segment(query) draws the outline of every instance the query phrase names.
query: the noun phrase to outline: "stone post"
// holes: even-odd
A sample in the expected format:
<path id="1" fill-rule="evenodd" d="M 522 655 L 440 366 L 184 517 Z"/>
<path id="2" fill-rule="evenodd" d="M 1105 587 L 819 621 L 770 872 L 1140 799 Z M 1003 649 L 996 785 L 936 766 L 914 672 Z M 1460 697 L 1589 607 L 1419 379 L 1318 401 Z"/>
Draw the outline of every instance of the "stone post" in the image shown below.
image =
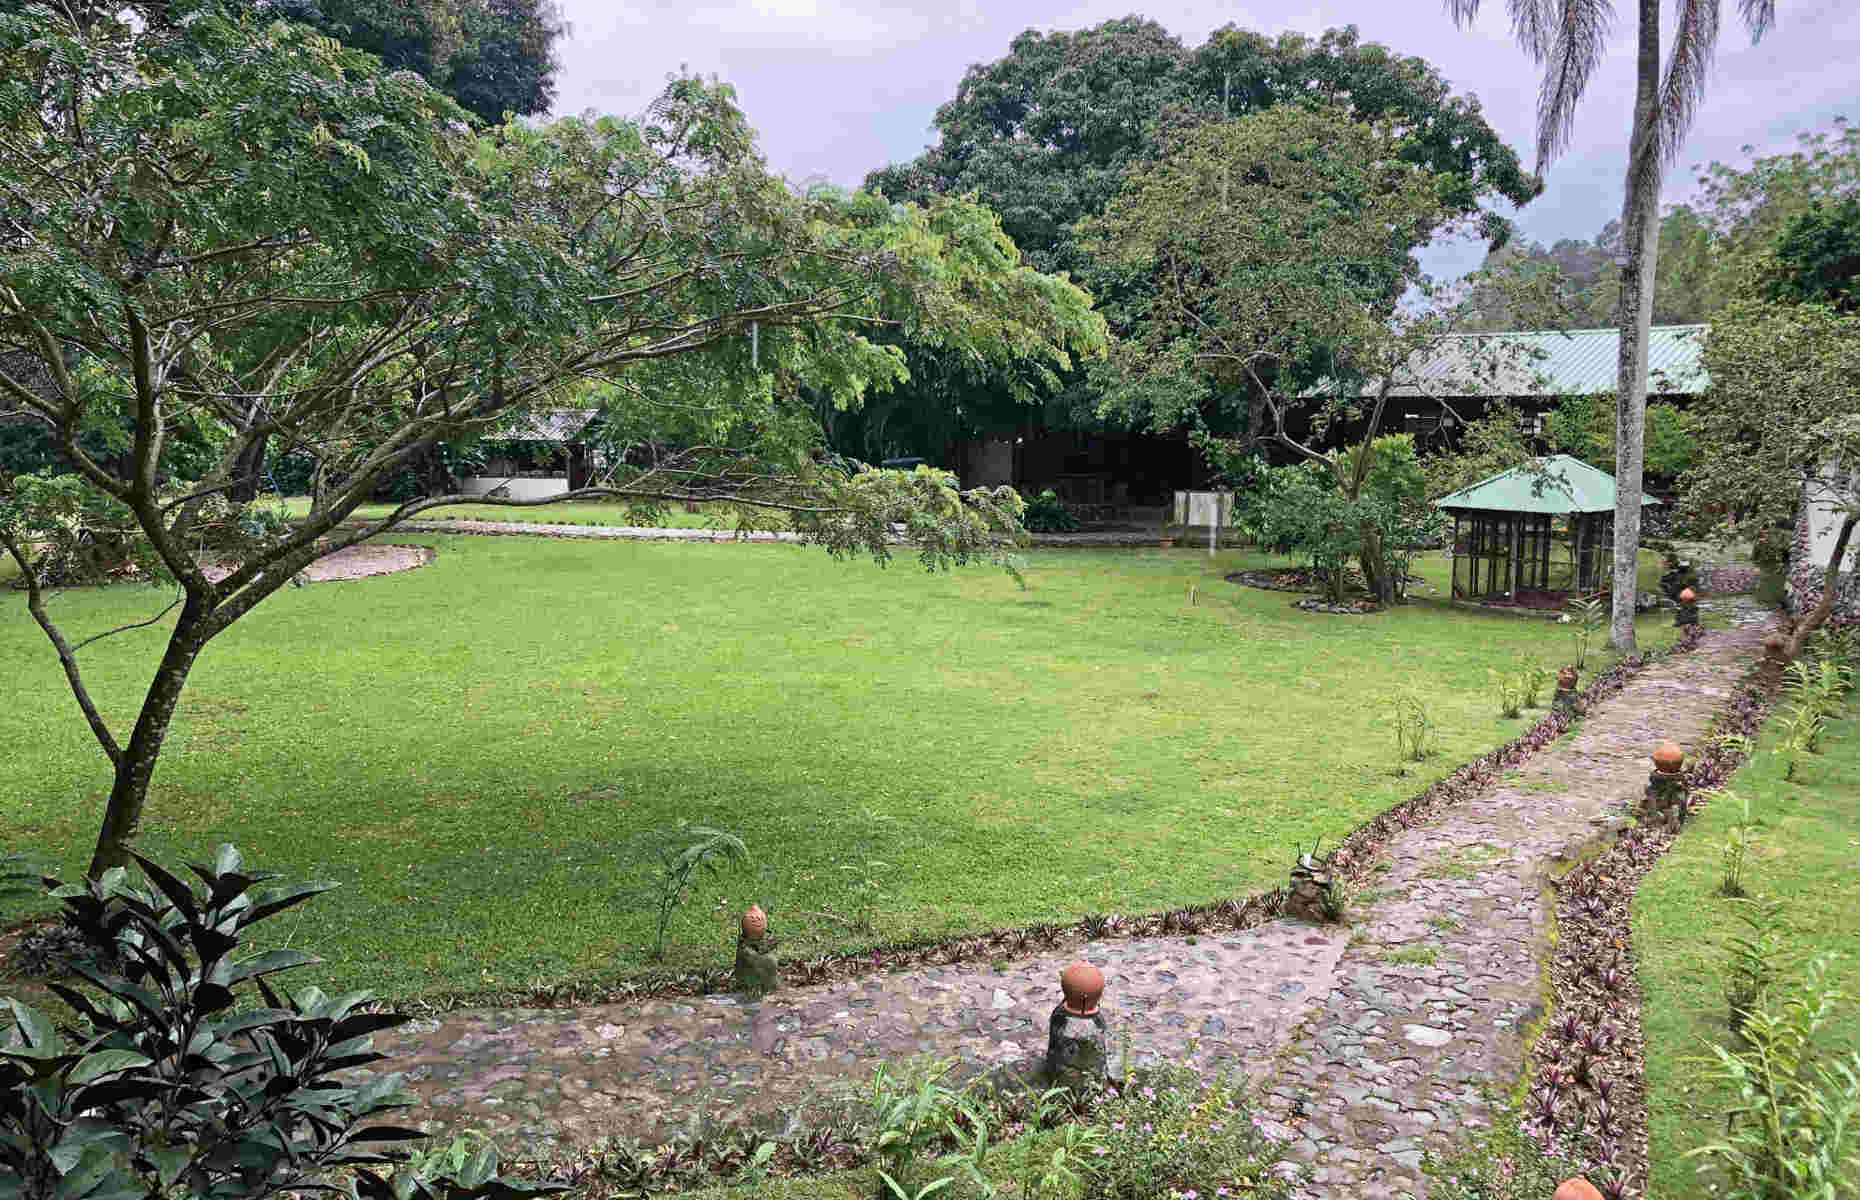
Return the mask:
<path id="1" fill-rule="evenodd" d="M 1759 674 L 1760 681 L 1767 687 L 1774 688 L 1782 683 L 1789 661 L 1788 638 L 1784 633 L 1774 632 L 1765 637 L 1763 644 L 1764 653 Z"/>
<path id="2" fill-rule="evenodd" d="M 734 969 L 734 982 L 738 990 L 753 998 L 757 998 L 779 989 L 781 985 L 779 962 L 776 952 L 776 939 L 768 934 L 767 914 L 757 905 L 752 905 L 742 917 Z"/>
<path id="3" fill-rule="evenodd" d="M 1681 770 L 1684 759 L 1683 751 L 1676 743 L 1664 742 L 1655 750 L 1652 757 L 1655 767 L 1643 798 L 1641 817 L 1643 824 L 1675 834 L 1684 822 L 1687 811 L 1687 791 Z"/>
<path id="4" fill-rule="evenodd" d="M 1574 667 L 1566 666 L 1558 672 L 1556 688 L 1552 700 L 1552 711 L 1572 718 L 1577 715 L 1577 691 L 1578 673 Z"/>
<path id="5" fill-rule="evenodd" d="M 1049 1016 L 1048 1045 L 1043 1065 L 1046 1080 L 1053 1085 L 1074 1088 L 1090 1087 L 1110 1077 L 1108 1024 L 1099 1009 L 1104 986 L 1104 972 L 1091 963 L 1080 960 L 1059 973 L 1064 998 Z"/>
<path id="6" fill-rule="evenodd" d="M 1333 879 L 1325 863 L 1314 859 L 1311 853 L 1302 853 L 1292 869 L 1286 908 L 1287 914 L 1296 918 L 1322 923 L 1332 920 L 1333 905 L 1331 899 Z"/>
<path id="7" fill-rule="evenodd" d="M 1696 626 L 1699 622 L 1697 596 L 1693 588 L 1687 587 L 1681 590 L 1677 598 L 1677 606 L 1674 623 L 1676 627 Z"/>

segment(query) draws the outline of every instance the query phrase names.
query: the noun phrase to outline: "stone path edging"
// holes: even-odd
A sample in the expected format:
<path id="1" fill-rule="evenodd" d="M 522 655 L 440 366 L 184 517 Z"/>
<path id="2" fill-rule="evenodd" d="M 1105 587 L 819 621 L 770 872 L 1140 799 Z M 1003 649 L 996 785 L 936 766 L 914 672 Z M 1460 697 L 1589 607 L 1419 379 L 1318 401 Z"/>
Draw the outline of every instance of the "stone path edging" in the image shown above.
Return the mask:
<path id="1" fill-rule="evenodd" d="M 1481 1087 L 1520 1079 L 1527 1033 L 1541 1006 L 1546 872 L 1615 822 L 1645 782 L 1648 748 L 1658 739 L 1694 740 L 1762 639 L 1760 625 L 1709 634 L 1698 651 L 1653 664 L 1589 714 L 1580 730 L 1481 792 L 1388 839 L 1369 863 L 1372 894 L 1347 929 L 1276 919 L 1247 930 L 1092 942 L 1087 954 L 1106 969 L 1115 1040 L 1128 1043 L 1134 1059 L 1190 1057 L 1203 1068 L 1236 1067 L 1261 1082 L 1270 1126 L 1314 1172 L 1311 1197 L 1375 1198 L 1419 1193 L 1422 1150 L 1491 1119 Z M 823 1088 L 863 1081 L 880 1059 L 956 1056 L 971 1068 L 1024 1066 L 1041 1052 L 1058 969 L 1076 953 L 1068 946 L 1010 964 L 930 966 L 781 992 L 757 1004 L 726 996 L 676 998 L 576 1010 L 480 1010 L 452 1013 L 379 1036 L 381 1048 L 412 1067 L 410 1085 L 434 1125 L 476 1128 L 545 1148 L 609 1133 L 663 1137 L 698 1116 L 793 1115 Z"/>

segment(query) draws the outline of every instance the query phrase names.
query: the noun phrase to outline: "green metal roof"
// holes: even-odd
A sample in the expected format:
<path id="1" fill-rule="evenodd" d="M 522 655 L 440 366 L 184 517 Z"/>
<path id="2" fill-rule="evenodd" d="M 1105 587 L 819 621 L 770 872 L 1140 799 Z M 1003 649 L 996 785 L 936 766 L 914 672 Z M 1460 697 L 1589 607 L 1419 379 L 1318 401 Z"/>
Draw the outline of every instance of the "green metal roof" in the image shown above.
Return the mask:
<path id="1" fill-rule="evenodd" d="M 1391 391 L 1391 396 L 1554 396 L 1611 393 L 1618 382 L 1619 330 L 1605 329 L 1537 332 L 1533 331 L 1451 335 L 1413 357 Z M 1709 325 L 1655 326 L 1650 333 L 1648 355 L 1650 395 L 1695 395 L 1703 392 L 1709 380 L 1702 364 L 1703 344 Z"/>
<path id="2" fill-rule="evenodd" d="M 1613 476 L 1569 455 L 1558 455 L 1536 460 L 1535 465 L 1512 468 L 1436 500 L 1436 507 L 1449 510 L 1469 510 L 1558 515 L 1613 512 L 1616 501 L 1616 483 Z M 1653 498 L 1643 497 L 1643 506 L 1661 503 Z"/>

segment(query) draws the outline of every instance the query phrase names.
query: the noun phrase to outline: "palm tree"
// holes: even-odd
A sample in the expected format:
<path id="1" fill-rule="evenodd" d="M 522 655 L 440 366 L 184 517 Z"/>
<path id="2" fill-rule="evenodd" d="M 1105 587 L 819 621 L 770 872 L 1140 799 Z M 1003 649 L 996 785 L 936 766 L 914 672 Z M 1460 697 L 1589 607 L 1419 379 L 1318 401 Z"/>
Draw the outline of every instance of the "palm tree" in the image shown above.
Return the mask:
<path id="1" fill-rule="evenodd" d="M 1660 187 L 1664 167 L 1676 157 L 1703 96 L 1719 32 L 1721 0 L 1676 0 L 1677 27 L 1664 75 L 1661 70 L 1660 0 L 1636 0 L 1639 16 L 1636 95 L 1622 218 L 1624 258 L 1620 275 L 1615 538 L 1611 645 L 1624 652 L 1635 648 L 1634 608 L 1640 532 L 1648 341 L 1652 319 Z M 1522 48 L 1546 69 L 1539 94 L 1536 169 L 1539 174 L 1568 145 L 1578 103 L 1604 53 L 1615 14 L 1612 0 L 1508 0 L 1514 34 Z M 1773 25 L 1775 0 L 1738 0 L 1740 15 L 1756 41 Z M 1481 0 L 1444 0 L 1450 16 L 1462 28 L 1476 18 Z"/>

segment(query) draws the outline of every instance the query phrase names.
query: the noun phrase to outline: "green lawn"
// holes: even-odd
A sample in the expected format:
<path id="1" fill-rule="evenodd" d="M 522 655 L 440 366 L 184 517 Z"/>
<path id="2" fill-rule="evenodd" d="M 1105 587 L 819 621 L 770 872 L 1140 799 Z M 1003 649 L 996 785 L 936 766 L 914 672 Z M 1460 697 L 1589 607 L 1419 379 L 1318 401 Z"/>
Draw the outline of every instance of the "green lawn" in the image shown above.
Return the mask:
<path id="1" fill-rule="evenodd" d="M 1487 673 L 1533 653 L 1551 666 L 1569 657 L 1569 627 L 1420 603 L 1366 619 L 1295 613 L 1287 595 L 1227 585 L 1220 573 L 1266 560 L 1243 553 L 1045 551 L 1027 556 L 1028 591 L 992 568 L 927 576 L 906 558 L 883 570 L 797 546 L 420 537 L 440 550 L 434 566 L 403 575 L 281 591 L 206 650 L 195 670 L 155 783 L 143 845 L 163 860 L 199 856 L 232 839 L 256 865 L 345 884 L 289 918 L 278 932 L 329 957 L 325 981 L 406 996 L 610 977 L 643 967 L 650 928 L 651 832 L 683 818 L 739 831 L 754 863 L 700 887 L 675 926 L 673 962 L 727 964 L 734 913 L 760 900 L 790 954 L 1110 911 L 1141 911 L 1250 892 L 1281 881 L 1294 844 L 1336 837 L 1524 726 L 1498 717 Z M 43 638 L 16 596 L 0 621 L 0 741 L 12 758 L 0 784 L 2 840 L 80 871 L 108 780 Z M 120 725 L 138 702 L 160 647 L 154 628 L 99 642 L 83 655 L 100 706 Z M 1441 731 L 1440 753 L 1416 773 L 1397 777 L 1383 698 L 1402 685 L 1425 694 Z M 139 588 L 64 593 L 53 609 L 78 636 L 151 615 L 166 598 Z M 881 891 L 869 933 L 816 914 L 857 915 L 865 878 Z M 1670 617 L 1644 622 L 1646 644 L 1670 639 Z"/>
<path id="2" fill-rule="evenodd" d="M 1742 806 L 1720 801 L 1699 814 L 1641 887 L 1634 908 L 1634 937 L 1645 1001 L 1643 1016 L 1650 1109 L 1653 1198 L 1672 1200 L 1704 1194 L 1687 1151 L 1722 1131 L 1722 1114 L 1734 1096 L 1704 1079 L 1701 1066 L 1684 1060 L 1704 1054 L 1711 1041 L 1731 1046 L 1724 993 L 1724 941 L 1743 929 L 1733 916 L 1734 902 L 1716 895 L 1722 878 L 1721 851 Z M 1750 797 L 1753 817 L 1762 824 L 1745 888 L 1785 902 L 1792 951 L 1802 955 L 1830 949 L 1843 956 L 1829 976 L 1851 993 L 1860 993 L 1860 810 L 1860 716 L 1851 705 L 1846 719 L 1830 725 L 1820 755 L 1803 757 L 1794 782 L 1783 781 L 1781 763 L 1761 750 L 1729 784 L 1739 797 Z M 1860 1048 L 1860 1010 L 1849 1004 L 1824 1033 L 1830 1055 Z M 1759 744 L 1766 749 L 1776 738 L 1772 731 Z"/>

